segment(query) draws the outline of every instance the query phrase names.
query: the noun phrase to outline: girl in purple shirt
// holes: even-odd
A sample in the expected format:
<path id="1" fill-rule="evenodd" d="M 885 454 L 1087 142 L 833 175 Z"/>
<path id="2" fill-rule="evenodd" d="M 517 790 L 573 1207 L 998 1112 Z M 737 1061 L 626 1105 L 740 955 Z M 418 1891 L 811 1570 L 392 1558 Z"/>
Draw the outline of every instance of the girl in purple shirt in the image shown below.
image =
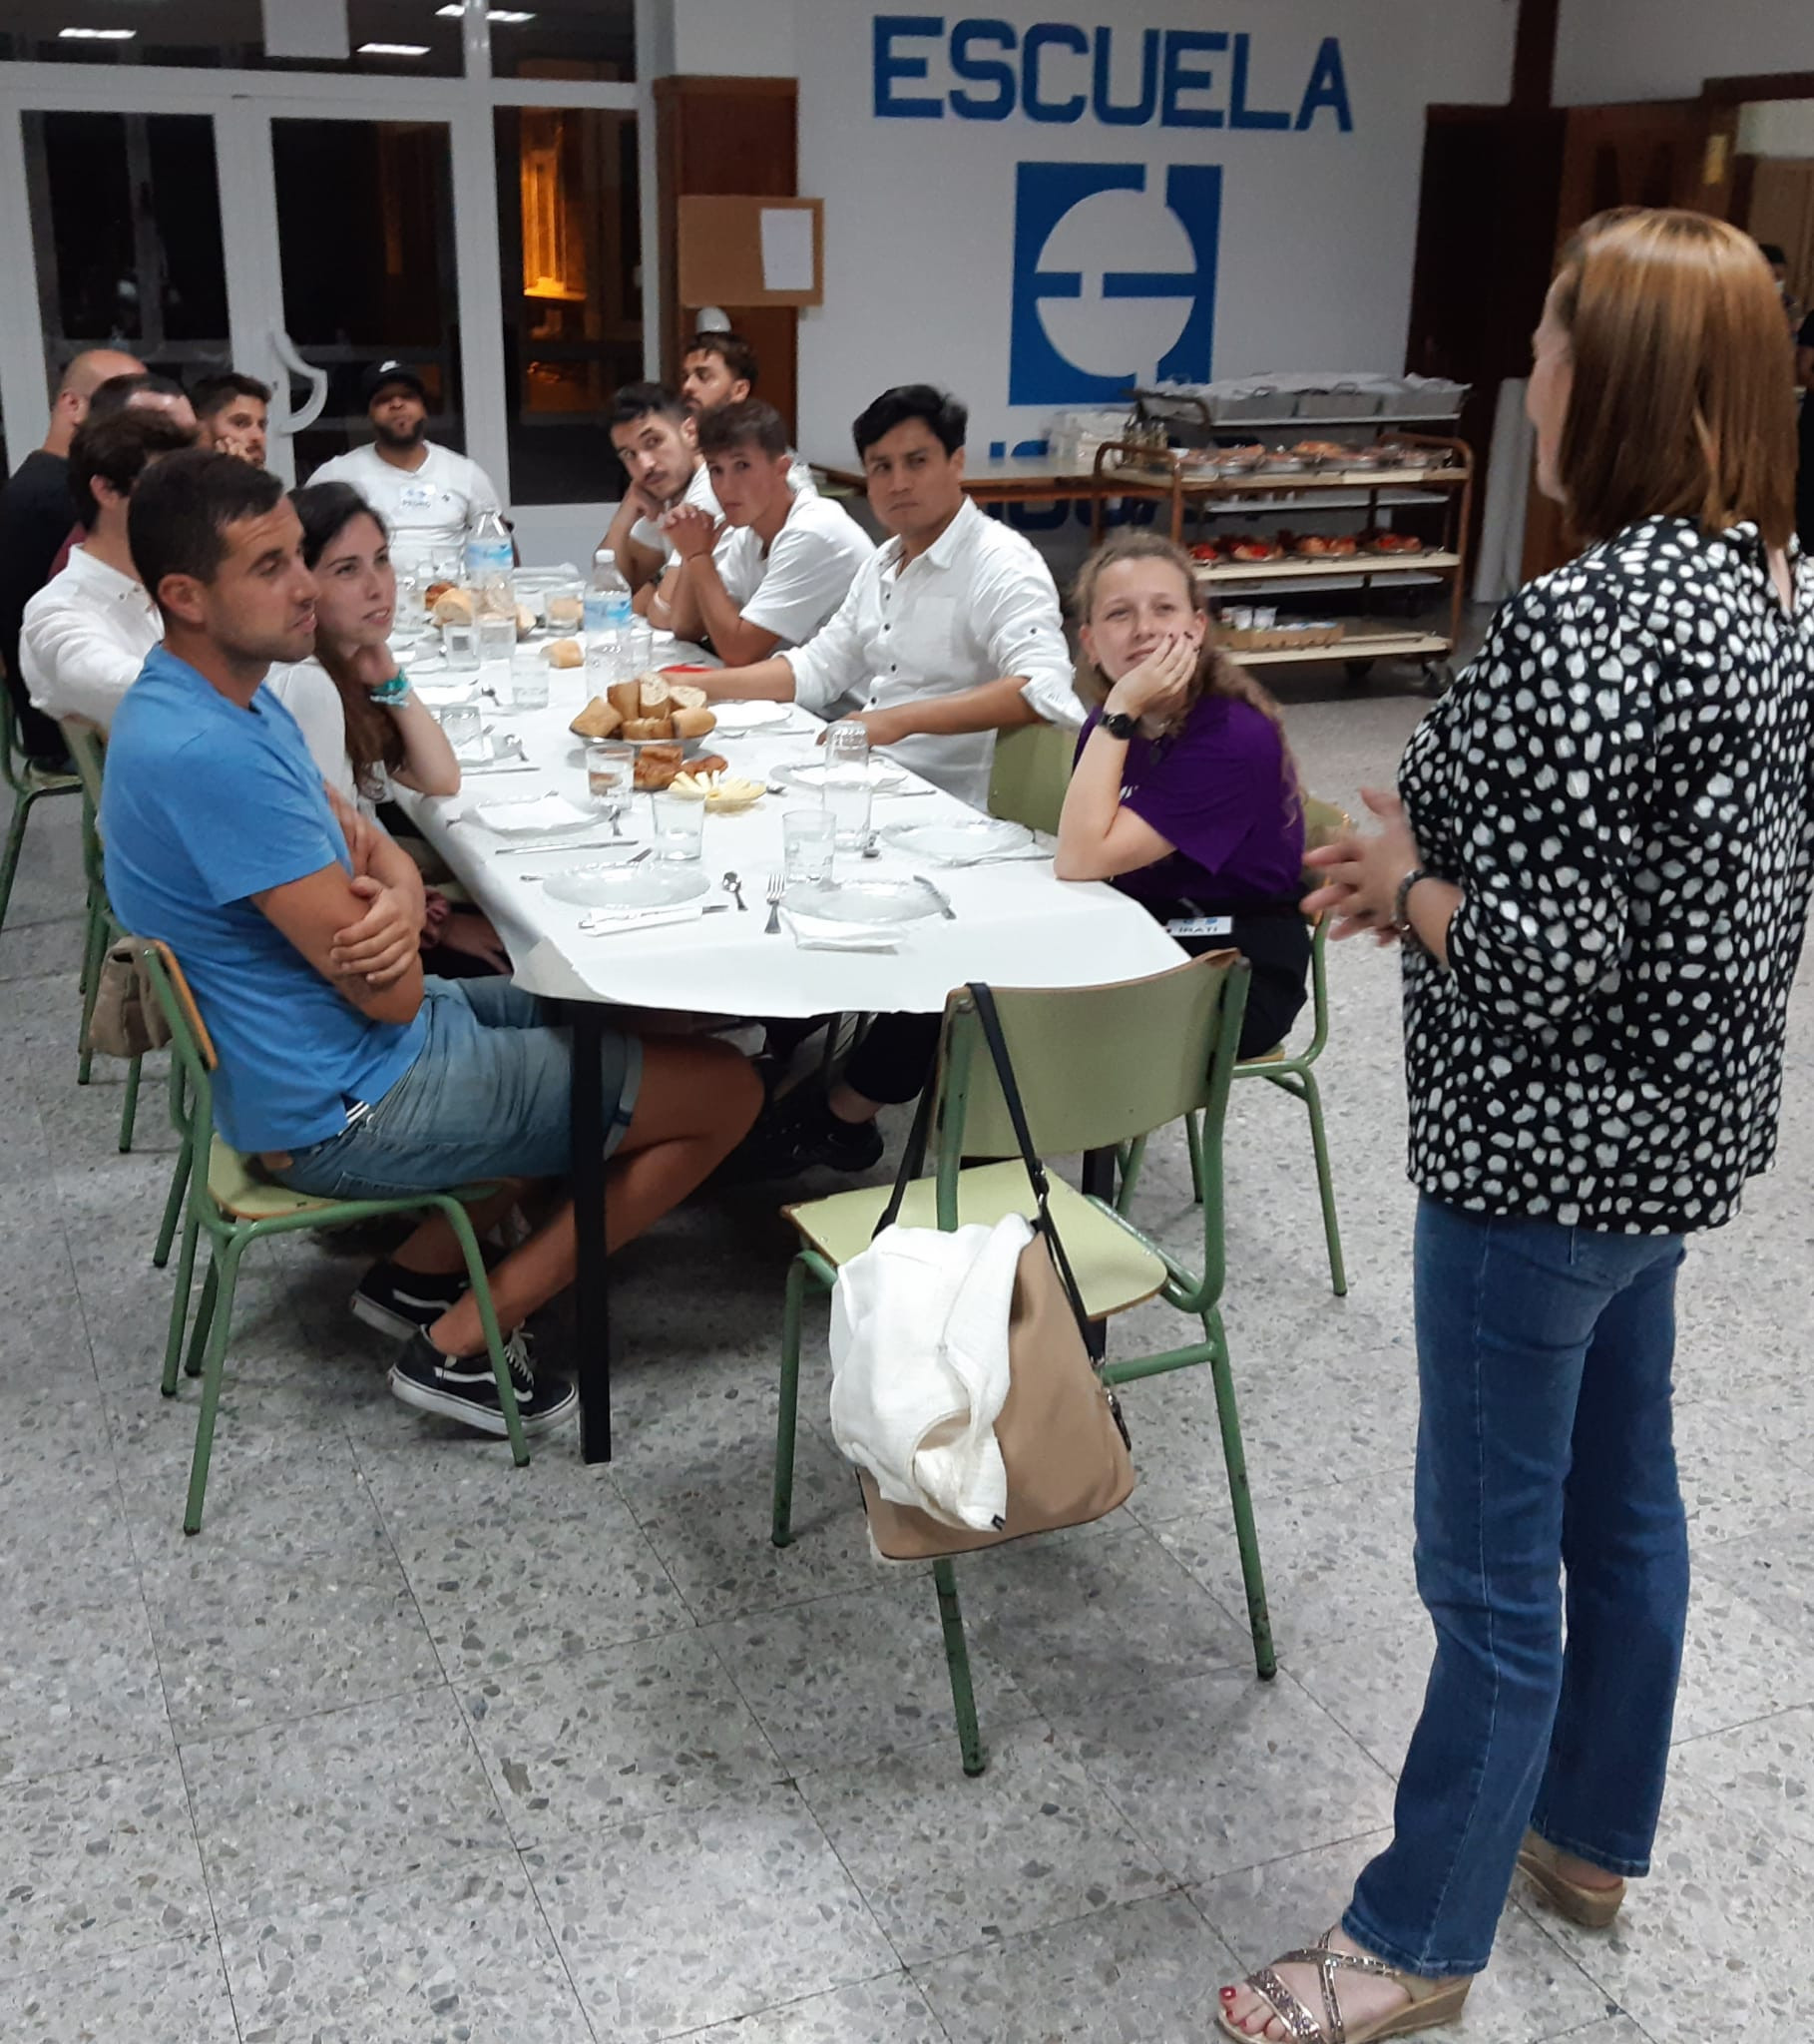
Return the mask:
<path id="1" fill-rule="evenodd" d="M 1299 905 L 1305 836 L 1300 792 L 1274 702 L 1257 683 L 1212 648 L 1189 557 L 1179 546 L 1150 533 L 1117 538 L 1086 561 L 1073 594 L 1081 644 L 1078 691 L 1097 705 L 1086 726 L 1060 823 L 1056 870 L 1062 879 L 1107 880 L 1142 902 L 1191 955 L 1231 945 L 1250 960 L 1252 978 L 1238 1052 L 1245 1059 L 1278 1046 L 1305 1001 L 1311 937 Z M 1226 917 L 1233 927 L 1217 935 L 1187 926 Z"/>

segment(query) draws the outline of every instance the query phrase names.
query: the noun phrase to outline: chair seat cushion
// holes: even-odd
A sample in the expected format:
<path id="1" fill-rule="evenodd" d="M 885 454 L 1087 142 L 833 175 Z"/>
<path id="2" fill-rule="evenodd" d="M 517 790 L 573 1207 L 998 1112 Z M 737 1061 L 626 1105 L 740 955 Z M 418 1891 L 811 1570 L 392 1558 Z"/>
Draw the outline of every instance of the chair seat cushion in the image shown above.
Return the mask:
<path id="1" fill-rule="evenodd" d="M 1283 1062 L 1286 1057 L 1286 1047 L 1281 1043 L 1270 1050 L 1242 1060 L 1233 1069 L 1237 1076 L 1243 1069 L 1261 1065 Z"/>
<path id="2" fill-rule="evenodd" d="M 239 1220 L 257 1221 L 327 1209 L 339 1204 L 332 1200 L 291 1191 L 256 1174 L 248 1159 L 216 1135 L 212 1146 L 208 1181 L 210 1194 L 224 1211 Z"/>
<path id="3" fill-rule="evenodd" d="M 1110 1211 L 1056 1177 L 1052 1179 L 1051 1210 L 1091 1318 L 1107 1317 L 1156 1295 L 1168 1275 L 1161 1260 Z M 881 1186 L 855 1190 L 782 1210 L 806 1242 L 834 1265 L 842 1265 L 868 1247 L 892 1189 Z M 1011 1161 L 966 1169 L 959 1176 L 959 1223 L 991 1225 L 1016 1212 L 1032 1220 L 1037 1209 L 1023 1163 Z M 899 1219 L 904 1227 L 936 1228 L 936 1182 L 928 1177 L 909 1186 Z"/>

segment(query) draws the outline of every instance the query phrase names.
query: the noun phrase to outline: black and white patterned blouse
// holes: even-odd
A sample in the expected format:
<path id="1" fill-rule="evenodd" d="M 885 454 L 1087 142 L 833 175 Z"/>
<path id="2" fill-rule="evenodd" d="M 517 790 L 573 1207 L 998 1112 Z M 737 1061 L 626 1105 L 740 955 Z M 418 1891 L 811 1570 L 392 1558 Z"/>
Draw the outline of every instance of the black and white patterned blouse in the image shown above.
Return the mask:
<path id="1" fill-rule="evenodd" d="M 1646 519 L 1514 595 L 1498 614 L 1482 652 L 1412 738 L 1399 784 L 1427 868 L 1465 889 L 1449 935 L 1449 970 L 1408 946 L 1405 986 L 1411 1177 L 1425 1193 L 1463 1208 L 1624 1233 L 1682 1232 L 1719 1225 L 1734 1214 L 1744 1181 L 1774 1157 L 1787 1003 L 1807 921 L 1814 856 L 1814 563 L 1795 559 L 1796 613 L 1782 612 L 1754 526 L 1708 535 L 1688 520 Z"/>

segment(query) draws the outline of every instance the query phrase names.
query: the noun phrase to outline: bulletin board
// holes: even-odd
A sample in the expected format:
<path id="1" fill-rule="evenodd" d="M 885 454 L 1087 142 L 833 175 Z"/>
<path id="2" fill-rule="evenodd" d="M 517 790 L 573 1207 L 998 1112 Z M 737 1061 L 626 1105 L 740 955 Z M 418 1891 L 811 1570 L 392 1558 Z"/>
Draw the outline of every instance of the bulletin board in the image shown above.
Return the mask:
<path id="1" fill-rule="evenodd" d="M 823 302 L 823 204 L 816 198 L 782 198 L 741 195 L 684 195 L 678 199 L 677 241 L 678 296 L 683 306 L 792 307 L 816 306 Z"/>

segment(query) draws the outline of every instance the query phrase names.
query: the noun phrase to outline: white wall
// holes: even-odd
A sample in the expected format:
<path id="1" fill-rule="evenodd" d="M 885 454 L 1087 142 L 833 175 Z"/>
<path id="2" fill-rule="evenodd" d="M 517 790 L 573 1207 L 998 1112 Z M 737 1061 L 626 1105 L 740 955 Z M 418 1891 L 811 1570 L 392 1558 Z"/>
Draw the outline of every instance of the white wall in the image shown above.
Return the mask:
<path id="1" fill-rule="evenodd" d="M 1705 78 L 1814 69 L 1814 9 L 1808 0 L 1562 0 L 1555 98 L 1565 105 L 1698 96 Z"/>
<path id="2" fill-rule="evenodd" d="M 1786 159 L 1814 158 L 1814 99 L 1757 102 L 1742 108 L 1736 148 L 1742 153 L 1764 157 Z"/>
<path id="3" fill-rule="evenodd" d="M 681 75 L 790 76 L 795 72 L 795 0 L 672 0 L 674 27 L 674 71 Z"/>
<path id="4" fill-rule="evenodd" d="M 800 190 L 826 199 L 826 305 L 801 317 L 799 444 L 811 455 L 848 457 L 848 421 L 877 390 L 900 380 L 930 380 L 952 387 L 971 405 L 973 459 L 992 441 L 1039 437 L 1054 406 L 1009 404 L 1017 169 L 1022 163 L 1140 164 L 1147 190 L 1087 200 L 1051 238 L 1045 266 L 1082 271 L 1083 306 L 1043 301 L 1047 330 L 1095 370 L 1146 373 L 1167 341 L 1165 303 L 1103 304 L 1103 273 L 1188 268 L 1188 247 L 1161 201 L 1170 166 L 1220 165 L 1223 179 L 1212 372 L 1403 368 L 1426 109 L 1433 100 L 1504 100 L 1508 91 L 1516 6 L 1505 0 L 1222 0 L 1212 11 L 1191 0 L 993 0 L 988 13 L 1011 23 L 1021 47 L 1034 24 L 1113 25 L 1116 98 L 1137 97 L 1142 30 L 1212 29 L 1249 40 L 1248 107 L 1296 113 L 1325 37 L 1338 37 L 1353 118 L 1347 134 L 1326 109 L 1302 132 L 1099 121 L 1093 103 L 1075 121 L 1030 120 L 1021 92 L 1006 119 L 956 119 L 948 102 L 954 87 L 991 100 L 999 91 L 954 77 L 948 35 L 964 12 L 947 11 L 945 36 L 895 46 L 928 72 L 896 79 L 892 92 L 942 101 L 941 118 L 877 118 L 873 39 L 879 0 L 795 0 L 793 42 L 800 69 Z M 1047 104 L 1091 88 L 1091 58 L 1055 46 L 1041 60 Z M 1215 83 L 1180 102 L 1201 111 L 1230 109 L 1231 55 L 1193 60 L 1214 65 Z M 1146 359 L 1114 361 L 1119 346 Z"/>

